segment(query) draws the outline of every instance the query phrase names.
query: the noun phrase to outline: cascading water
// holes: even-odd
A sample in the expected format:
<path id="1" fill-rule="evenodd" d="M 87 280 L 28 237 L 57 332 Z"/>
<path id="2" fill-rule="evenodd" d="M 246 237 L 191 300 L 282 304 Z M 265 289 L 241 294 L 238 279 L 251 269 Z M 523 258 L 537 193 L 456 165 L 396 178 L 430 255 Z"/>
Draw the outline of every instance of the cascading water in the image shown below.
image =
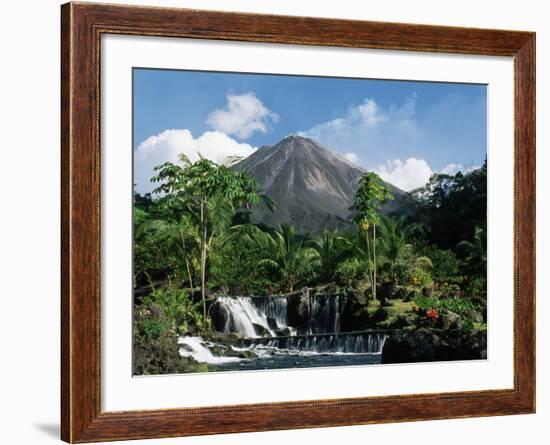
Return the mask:
<path id="1" fill-rule="evenodd" d="M 268 322 L 271 318 L 275 323 L 276 329 L 282 329 L 288 326 L 288 311 L 287 313 L 288 303 L 286 297 L 274 296 L 262 296 L 258 297 L 250 298 L 252 304 L 259 310 L 267 316 Z"/>
<path id="2" fill-rule="evenodd" d="M 308 333 L 316 334 L 317 333 L 336 333 L 340 332 L 341 304 L 342 297 L 335 295 L 323 295 L 310 297 L 308 296 L 310 302 L 308 326 Z"/>
<path id="3" fill-rule="evenodd" d="M 191 357 L 198 362 L 213 364 L 221 364 L 241 361 L 241 359 L 237 357 L 226 357 L 214 356 L 210 350 L 205 344 L 202 338 L 200 337 L 183 336 L 178 339 L 179 354 L 183 357 Z"/>
<path id="4" fill-rule="evenodd" d="M 321 353 L 342 353 L 365 354 L 380 354 L 387 338 L 387 334 L 382 332 L 362 332 L 360 333 L 354 333 L 335 335 L 310 335 L 298 337 L 274 338 L 265 342 L 266 346 L 282 349 L 305 351 Z M 258 341 L 254 344 L 260 344 Z"/>
<path id="5" fill-rule="evenodd" d="M 288 327 L 287 306 L 287 300 L 283 297 L 227 297 L 218 297 L 211 310 L 214 314 L 214 321 L 217 326 L 217 330 L 226 334 L 231 333 L 235 333 L 244 338 L 252 338 L 261 337 L 267 334 L 272 337 L 276 337 L 276 330 L 282 330 Z"/>
<path id="6" fill-rule="evenodd" d="M 198 361 L 213 364 L 222 369 L 270 369 L 301 366 L 330 366 L 344 364 L 356 364 L 379 363 L 382 350 L 387 337 L 387 331 L 342 332 L 342 326 L 346 326 L 345 315 L 349 316 L 348 300 L 345 296 L 323 294 L 310 295 L 307 288 L 300 293 L 287 296 L 218 296 L 209 311 L 215 330 L 221 334 L 235 334 L 224 340 L 216 340 L 216 344 L 207 342 L 199 337 L 181 337 L 179 343 L 181 355 L 191 357 Z M 218 354 L 229 355 L 223 358 Z"/>

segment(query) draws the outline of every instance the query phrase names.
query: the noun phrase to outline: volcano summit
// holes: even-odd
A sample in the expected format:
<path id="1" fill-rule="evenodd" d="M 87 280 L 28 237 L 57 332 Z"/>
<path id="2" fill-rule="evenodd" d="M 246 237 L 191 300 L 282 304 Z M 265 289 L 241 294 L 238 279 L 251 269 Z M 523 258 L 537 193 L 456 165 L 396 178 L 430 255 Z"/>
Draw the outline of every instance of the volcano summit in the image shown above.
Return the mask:
<path id="1" fill-rule="evenodd" d="M 274 145 L 263 146 L 233 167 L 237 170 L 247 172 L 257 180 L 262 191 L 278 205 L 273 213 L 264 205 L 258 205 L 252 215 L 253 222 L 260 223 L 270 227 L 275 227 L 280 224 L 294 224 L 298 233 L 317 232 L 324 228 L 333 229 L 344 229 L 352 227 L 349 209 L 360 178 L 366 171 L 308 138 L 295 135 L 290 135 Z M 394 200 L 386 204 L 381 210 L 385 213 L 391 213 L 399 207 L 405 192 L 390 184 L 385 183 L 394 196 Z"/>

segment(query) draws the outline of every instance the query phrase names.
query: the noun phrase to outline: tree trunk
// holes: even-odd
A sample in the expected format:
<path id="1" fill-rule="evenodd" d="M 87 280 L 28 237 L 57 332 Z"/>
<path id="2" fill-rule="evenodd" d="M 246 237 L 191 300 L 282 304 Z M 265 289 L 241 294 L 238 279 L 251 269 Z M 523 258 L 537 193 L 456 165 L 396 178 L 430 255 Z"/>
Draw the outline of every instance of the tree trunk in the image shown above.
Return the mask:
<path id="1" fill-rule="evenodd" d="M 203 200 L 201 200 L 200 210 L 201 230 L 201 295 L 203 306 L 203 314 L 206 319 L 206 295 L 205 291 L 206 275 L 206 225 L 205 204 Z"/>
<path id="2" fill-rule="evenodd" d="M 369 243 L 368 228 L 365 232 L 366 236 L 367 251 L 368 267 L 368 273 L 369 279 L 371 286 L 371 290 L 373 294 L 373 297 L 375 297 L 375 291 L 373 283 L 373 274 L 371 262 L 370 241 Z"/>
<path id="3" fill-rule="evenodd" d="M 376 292 L 377 269 L 376 262 L 376 224 L 373 224 L 373 260 L 374 258 L 373 265 L 373 295 L 375 300 L 377 299 Z"/>
<path id="4" fill-rule="evenodd" d="M 193 285 L 192 276 L 187 255 L 186 254 L 186 246 L 184 237 L 182 232 L 180 228 L 180 236 L 182 245 L 182 249 L 188 275 L 189 282 L 191 291 L 192 291 L 194 286 Z"/>

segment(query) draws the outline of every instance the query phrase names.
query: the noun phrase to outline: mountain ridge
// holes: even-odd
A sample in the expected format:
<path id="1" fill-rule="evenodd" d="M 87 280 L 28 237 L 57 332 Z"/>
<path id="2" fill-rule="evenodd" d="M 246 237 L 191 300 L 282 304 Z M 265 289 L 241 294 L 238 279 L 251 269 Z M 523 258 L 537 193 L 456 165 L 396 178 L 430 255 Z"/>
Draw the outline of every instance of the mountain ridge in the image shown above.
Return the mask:
<path id="1" fill-rule="evenodd" d="M 360 178 L 366 171 L 309 138 L 297 135 L 290 135 L 273 145 L 264 145 L 249 156 L 233 166 L 235 170 L 247 172 L 257 180 L 262 191 L 277 203 L 277 209 L 272 213 L 263 205 L 256 206 L 252 213 L 252 221 L 272 227 L 285 223 L 295 224 L 298 233 L 314 232 L 324 229 L 352 229 L 349 209 Z M 392 185 L 386 183 L 398 201 L 406 193 Z M 383 211 L 390 214 L 398 202 L 385 204 Z"/>

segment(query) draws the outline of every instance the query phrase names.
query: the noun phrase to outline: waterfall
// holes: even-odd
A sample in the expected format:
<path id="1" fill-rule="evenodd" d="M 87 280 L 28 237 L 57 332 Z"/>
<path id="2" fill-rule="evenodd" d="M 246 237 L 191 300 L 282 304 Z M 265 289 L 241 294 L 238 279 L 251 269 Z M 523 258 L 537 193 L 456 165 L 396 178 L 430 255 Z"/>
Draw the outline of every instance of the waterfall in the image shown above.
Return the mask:
<path id="1" fill-rule="evenodd" d="M 226 357 L 214 356 L 210 350 L 204 343 L 203 339 L 200 337 L 185 336 L 178 339 L 179 354 L 183 357 L 191 357 L 197 361 L 197 362 L 213 364 L 218 364 L 241 361 L 241 359 L 237 357 Z"/>
<path id="2" fill-rule="evenodd" d="M 287 310 L 287 302 L 285 297 L 224 297 L 217 298 L 212 310 L 216 327 L 219 332 L 227 333 L 236 333 L 242 337 L 249 338 L 261 337 L 267 334 L 272 337 L 276 336 L 276 330 L 281 330 L 288 327 Z"/>
<path id="3" fill-rule="evenodd" d="M 351 333 L 336 335 L 312 335 L 292 337 L 281 337 L 268 339 L 265 341 L 255 341 L 251 343 L 256 347 L 263 346 L 294 351 L 298 351 L 322 353 L 343 353 L 366 354 L 380 354 L 387 338 L 387 334 L 383 332 L 361 332 L 359 333 Z"/>
<path id="4" fill-rule="evenodd" d="M 340 322 L 341 312 L 343 304 L 341 304 L 342 297 L 335 295 L 319 295 L 317 296 L 309 297 L 310 304 L 309 308 L 308 333 L 314 334 L 327 333 L 340 333 Z"/>
<path id="5" fill-rule="evenodd" d="M 368 330 L 349 332 L 342 332 L 349 324 L 349 300 L 346 296 L 319 294 L 311 296 L 307 290 L 301 292 L 283 296 L 218 296 L 208 309 L 214 328 L 222 336 L 213 336 L 212 342 L 199 337 L 183 336 L 178 339 L 179 355 L 189 357 L 200 363 L 207 363 L 222 369 L 258 369 L 312 366 L 332 366 L 342 364 L 377 363 L 388 335 L 387 330 Z"/>
<path id="6" fill-rule="evenodd" d="M 297 326 L 290 326 L 288 319 L 288 298 L 284 296 L 223 296 L 217 297 L 210 310 L 215 329 L 219 332 L 227 334 L 234 333 L 245 338 L 254 338 L 267 336 L 274 337 L 280 335 L 295 335 L 297 331 L 302 334 L 317 334 L 340 333 L 342 312 L 346 306 L 347 298 L 337 295 L 318 295 L 310 296 L 306 289 L 304 304 L 304 321 Z"/>
<path id="7" fill-rule="evenodd" d="M 211 351 L 220 351 L 213 344 L 185 336 L 180 343 L 180 354 L 190 356 L 196 360 L 208 363 L 221 363 L 241 360 L 236 366 L 240 368 L 246 365 L 247 360 L 286 360 L 290 357 L 316 357 L 324 363 L 336 363 L 337 357 L 342 354 L 341 360 L 349 360 L 353 356 L 380 356 L 388 335 L 386 330 L 369 330 L 350 332 L 341 332 L 348 325 L 349 301 L 346 296 L 321 294 L 313 295 L 307 289 L 299 293 L 283 296 L 218 296 L 209 309 L 214 329 L 221 334 L 236 334 L 239 338 L 228 336 L 227 342 L 217 339 L 217 346 L 227 347 L 233 354 L 243 358 L 227 357 L 217 357 Z M 291 368 L 294 362 L 287 362 Z"/>
<path id="8" fill-rule="evenodd" d="M 268 320 L 271 319 L 275 321 L 275 325 L 277 329 L 282 329 L 288 326 L 287 298 L 278 296 L 263 296 L 259 297 L 249 298 L 254 306 L 267 316 Z"/>

